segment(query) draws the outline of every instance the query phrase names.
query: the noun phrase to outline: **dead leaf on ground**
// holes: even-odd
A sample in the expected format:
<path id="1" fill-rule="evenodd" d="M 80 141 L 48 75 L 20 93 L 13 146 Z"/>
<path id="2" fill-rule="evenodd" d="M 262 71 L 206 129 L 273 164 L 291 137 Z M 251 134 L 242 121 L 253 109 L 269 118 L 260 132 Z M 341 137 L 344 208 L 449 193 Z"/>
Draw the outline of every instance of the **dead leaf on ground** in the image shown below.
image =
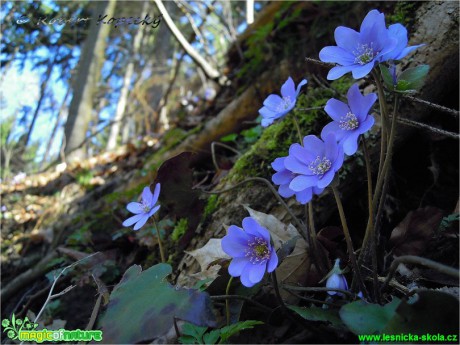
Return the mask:
<path id="1" fill-rule="evenodd" d="M 393 245 L 393 253 L 395 256 L 410 255 L 419 255 L 424 252 L 439 226 L 443 217 L 443 211 L 435 207 L 424 207 L 408 213 L 408 214 L 401 223 L 396 226 L 391 235 L 390 241 Z"/>
<path id="2" fill-rule="evenodd" d="M 211 238 L 206 245 L 199 249 L 191 251 L 184 251 L 188 254 L 194 257 L 198 262 L 200 266 L 202 272 L 208 269 L 210 264 L 215 261 L 221 259 L 230 259 L 231 257 L 226 254 L 222 249 L 221 244 L 222 239 Z"/>

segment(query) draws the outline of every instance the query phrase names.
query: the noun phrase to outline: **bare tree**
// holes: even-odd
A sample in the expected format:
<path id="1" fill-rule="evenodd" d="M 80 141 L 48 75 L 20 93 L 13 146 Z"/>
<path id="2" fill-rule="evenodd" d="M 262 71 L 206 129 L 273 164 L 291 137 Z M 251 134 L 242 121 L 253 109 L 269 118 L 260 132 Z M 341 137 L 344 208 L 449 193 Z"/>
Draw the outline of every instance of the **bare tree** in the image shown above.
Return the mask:
<path id="1" fill-rule="evenodd" d="M 85 152 L 81 145 L 85 140 L 88 128 L 92 115 L 93 101 L 93 97 L 100 74 L 101 65 L 105 54 L 106 38 L 108 37 L 110 25 L 99 25 L 95 20 L 91 22 L 88 35 L 84 45 L 79 63 L 78 72 L 73 87 L 73 96 L 70 104 L 68 118 L 65 127 L 65 136 L 66 140 L 65 153 L 69 160 L 73 160 L 80 159 L 85 157 Z M 113 15 L 116 2 L 113 0 L 106 2 L 96 2 L 95 13 L 101 14 L 105 13 L 109 19 Z"/>

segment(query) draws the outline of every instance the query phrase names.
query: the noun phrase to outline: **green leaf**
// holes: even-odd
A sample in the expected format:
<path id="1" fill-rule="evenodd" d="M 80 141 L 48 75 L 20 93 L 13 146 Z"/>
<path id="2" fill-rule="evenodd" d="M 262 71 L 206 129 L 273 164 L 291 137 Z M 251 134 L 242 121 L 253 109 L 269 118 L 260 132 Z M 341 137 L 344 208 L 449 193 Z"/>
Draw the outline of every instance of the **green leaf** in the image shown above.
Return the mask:
<path id="1" fill-rule="evenodd" d="M 104 342 L 109 343 L 136 343 L 162 336 L 171 329 L 175 317 L 195 324 L 199 326 L 215 326 L 215 316 L 212 310 L 212 303 L 207 293 L 190 289 L 174 288 L 164 279 L 173 271 L 169 264 L 158 264 L 142 272 L 140 265 L 133 265 L 126 271 L 118 285 L 114 289 L 111 294 L 107 310 L 101 321 L 102 329 L 104 333 Z"/>
<path id="2" fill-rule="evenodd" d="M 185 323 L 182 329 L 182 332 L 183 336 L 187 337 L 187 342 L 180 342 L 185 343 L 190 343 L 189 339 L 190 337 L 195 340 L 194 341 L 193 343 L 203 344 L 203 336 L 205 333 L 208 327 L 203 327 L 188 323 Z"/>
<path id="3" fill-rule="evenodd" d="M 216 344 L 218 341 L 220 337 L 220 330 L 218 329 L 216 330 L 214 330 L 209 333 L 206 333 L 203 337 L 204 344 Z"/>
<path id="4" fill-rule="evenodd" d="M 252 128 L 245 130 L 244 130 L 240 133 L 243 135 L 245 142 L 251 144 L 257 141 L 261 135 L 262 133 L 262 127 L 259 125 Z"/>
<path id="5" fill-rule="evenodd" d="M 235 141 L 238 136 L 237 134 L 233 133 L 231 134 L 229 134 L 221 138 L 221 141 L 224 142 L 231 142 Z"/>
<path id="6" fill-rule="evenodd" d="M 338 328 L 344 328 L 343 322 L 341 320 L 336 310 L 328 309 L 324 309 L 317 307 L 304 308 L 295 306 L 288 306 L 288 308 L 296 312 L 302 317 L 307 320 L 312 321 L 319 321 L 330 322 L 334 326 Z"/>
<path id="7" fill-rule="evenodd" d="M 405 70 L 401 74 L 398 78 L 398 82 L 396 86 L 396 91 L 405 92 L 420 89 L 423 85 L 426 77 L 429 71 L 429 65 L 421 65 L 416 67 Z"/>
<path id="8" fill-rule="evenodd" d="M 345 305 L 340 309 L 339 314 L 342 320 L 353 333 L 358 335 L 363 334 L 377 334 L 381 332 L 392 318 L 395 316 L 397 308 L 401 302 L 401 300 L 395 297 L 393 301 L 383 306 L 375 304 L 370 304 L 360 300 Z"/>
<path id="9" fill-rule="evenodd" d="M 409 333 L 422 335 L 427 333 L 436 334 L 454 334 L 458 332 L 459 316 L 459 300 L 455 297 L 444 292 L 428 290 L 417 291 L 417 294 L 408 301 L 402 301 L 398 306 L 396 310 L 396 315 L 388 322 L 383 330 L 384 333 L 391 334 Z"/>
<path id="10" fill-rule="evenodd" d="M 391 90 L 393 90 L 394 89 L 393 78 L 388 68 L 382 64 L 379 65 L 380 68 L 382 77 L 385 85 Z"/>
<path id="11" fill-rule="evenodd" d="M 245 329 L 251 329 L 256 325 L 263 324 L 263 322 L 254 320 L 247 320 L 245 321 L 240 322 L 221 328 L 220 330 L 221 342 L 224 342 L 233 335 Z"/>

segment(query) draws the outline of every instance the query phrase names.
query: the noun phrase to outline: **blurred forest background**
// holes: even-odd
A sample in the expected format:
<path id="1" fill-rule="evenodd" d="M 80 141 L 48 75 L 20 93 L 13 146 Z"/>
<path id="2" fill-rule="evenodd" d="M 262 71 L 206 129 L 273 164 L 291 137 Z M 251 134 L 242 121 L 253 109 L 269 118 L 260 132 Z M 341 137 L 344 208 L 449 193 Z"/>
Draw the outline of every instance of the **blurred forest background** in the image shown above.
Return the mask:
<path id="1" fill-rule="evenodd" d="M 272 178 L 271 162 L 286 153 L 289 145 L 297 140 L 293 122 L 289 120 L 262 131 L 258 110 L 269 93 L 278 93 L 283 82 L 291 75 L 296 84 L 305 77 L 309 82 L 298 103 L 301 108 L 322 107 L 329 98 L 344 94 L 353 82 L 350 77 L 330 83 L 325 78 L 329 68 L 306 61 L 306 57 L 317 58 L 320 48 L 333 43 L 334 28 L 340 25 L 356 28 L 369 10 L 375 7 L 386 14 L 387 24 L 400 23 L 406 26 L 414 43 L 428 44 L 404 63 L 406 67 L 423 63 L 431 66 L 427 82 L 418 97 L 454 109 L 449 114 L 406 99 L 402 103 L 402 122 L 379 248 L 380 253 L 420 254 L 458 268 L 458 140 L 458 2 L 227 1 L 223 0 L 123 1 L 4 1 L 1 5 L 1 197 L 2 319 L 14 313 L 22 317 L 40 309 L 53 282 L 53 272 L 91 253 L 101 253 L 95 261 L 61 278 L 60 290 L 71 284 L 78 286 L 49 305 L 42 324 L 85 329 L 98 295 L 105 297 L 131 264 L 140 264 L 145 269 L 159 262 L 158 244 L 153 227 L 147 226 L 136 233 L 120 224 L 130 215 L 124 207 L 139 196 L 144 186 L 154 182 L 162 182 L 159 230 L 165 239 L 169 262 L 173 267 L 172 282 L 189 287 L 210 276 L 200 274 L 199 265 L 183 252 L 202 247 L 210 238 L 224 235 L 222 224 L 239 224 L 246 213 L 241 203 L 273 215 L 289 224 L 289 217 L 267 190 L 254 184 L 221 196 L 209 196 L 198 190 L 222 190 L 250 176 Z M 354 173 L 362 168 L 363 158 L 351 158 L 343 175 L 343 192 L 351 228 L 363 228 L 366 211 L 366 183 Z M 319 230 L 339 221 L 329 192 L 314 205 Z M 417 225 L 407 236 L 409 245 L 395 249 L 390 237 L 393 229 L 413 210 L 425 210 L 411 215 Z M 314 110 L 303 116 L 300 125 L 306 134 L 317 132 L 329 120 L 320 110 Z M 266 342 L 295 341 L 295 331 L 272 331 L 254 332 L 252 341 Z M 347 256 L 343 241 L 331 227 L 325 233 L 330 259 Z M 452 286 L 456 283 L 422 272 L 417 272 L 433 285 Z M 317 274 L 297 276 L 295 282 L 315 286 L 321 278 Z M 223 293 L 225 282 L 216 280 L 209 293 Z M 106 22 L 111 18 L 134 17 L 139 23 Z M 302 341 L 318 341 L 318 334 L 302 334 Z M 289 200 L 296 214 L 303 214 L 303 207 Z M 434 227 L 420 229 L 416 227 L 431 221 Z M 384 259 L 379 264 L 383 272 L 389 265 Z M 359 86 L 372 90 L 367 80 Z M 432 233 L 442 223 L 445 231 Z M 364 235 L 357 231 L 352 235 L 358 240 Z M 341 340 L 354 338 L 341 335 Z"/>

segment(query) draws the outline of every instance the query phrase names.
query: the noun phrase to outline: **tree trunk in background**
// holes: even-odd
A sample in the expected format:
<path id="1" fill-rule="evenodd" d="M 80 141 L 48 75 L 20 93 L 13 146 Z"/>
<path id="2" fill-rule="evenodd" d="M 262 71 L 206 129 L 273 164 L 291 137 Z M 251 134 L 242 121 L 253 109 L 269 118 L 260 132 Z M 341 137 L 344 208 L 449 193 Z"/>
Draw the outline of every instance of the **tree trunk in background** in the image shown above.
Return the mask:
<path id="1" fill-rule="evenodd" d="M 40 169 L 42 169 L 48 158 L 50 153 L 51 147 L 58 129 L 59 128 L 59 124 L 61 120 L 64 116 L 67 100 L 70 93 L 70 86 L 67 90 L 63 100 L 59 109 L 57 118 L 46 147 L 44 155 L 42 161 L 40 165 Z"/>
<path id="2" fill-rule="evenodd" d="M 93 20 L 90 25 L 89 32 L 86 41 L 82 50 L 75 82 L 73 88 L 73 96 L 70 104 L 68 118 L 65 127 L 66 146 L 64 151 L 69 161 L 80 159 L 84 158 L 85 154 L 84 150 L 81 146 L 85 139 L 92 113 L 93 103 L 93 97 L 100 74 L 100 70 L 105 54 L 106 39 L 109 33 L 110 25 L 101 24 L 97 26 L 97 20 Z M 107 18 L 112 18 L 114 11 L 116 2 L 111 0 L 108 2 L 97 2 L 94 12 L 95 16 L 99 14 L 107 14 Z"/>
<path id="3" fill-rule="evenodd" d="M 111 150 L 115 149 L 117 145 L 117 141 L 121 126 L 121 122 L 124 114 L 128 97 L 129 89 L 131 85 L 131 80 L 133 75 L 135 58 L 139 52 L 143 36 L 145 30 L 145 26 L 140 26 L 134 38 L 132 47 L 131 48 L 130 56 L 128 57 L 129 61 L 125 74 L 123 84 L 117 106 L 116 113 L 114 118 L 114 122 L 111 127 L 107 145 L 107 150 Z M 144 1 L 142 13 L 147 13 L 148 7 L 148 1 Z"/>

